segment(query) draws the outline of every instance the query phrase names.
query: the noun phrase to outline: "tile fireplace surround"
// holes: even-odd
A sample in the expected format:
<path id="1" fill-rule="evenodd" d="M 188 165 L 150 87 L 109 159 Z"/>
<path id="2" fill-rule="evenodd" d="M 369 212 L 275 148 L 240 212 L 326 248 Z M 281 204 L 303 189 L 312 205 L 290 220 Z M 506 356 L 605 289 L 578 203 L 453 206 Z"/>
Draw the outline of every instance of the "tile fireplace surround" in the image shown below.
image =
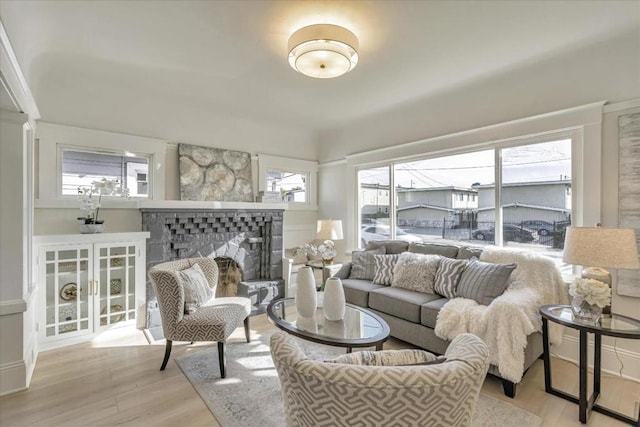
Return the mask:
<path id="1" fill-rule="evenodd" d="M 283 209 L 182 209 L 172 208 L 148 209 L 141 209 L 142 217 L 142 230 L 151 232 L 147 244 L 146 270 L 162 262 L 179 259 L 203 256 L 210 257 L 225 257 L 233 259 L 243 271 L 243 281 L 264 280 L 282 280 L 282 249 Z M 146 290 L 147 314 L 147 329 L 159 328 L 161 324 L 155 295 L 147 277 Z"/>

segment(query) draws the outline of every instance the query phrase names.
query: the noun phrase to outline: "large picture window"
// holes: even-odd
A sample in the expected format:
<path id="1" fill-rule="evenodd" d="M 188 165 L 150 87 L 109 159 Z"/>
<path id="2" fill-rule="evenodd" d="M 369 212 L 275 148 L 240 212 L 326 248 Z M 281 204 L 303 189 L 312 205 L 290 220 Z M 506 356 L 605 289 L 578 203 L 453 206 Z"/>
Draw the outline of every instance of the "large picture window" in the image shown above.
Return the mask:
<path id="1" fill-rule="evenodd" d="M 388 166 L 358 169 L 360 244 L 365 245 L 369 240 L 394 238 L 411 242 L 427 240 L 442 239 L 477 245 L 493 244 L 546 252 L 559 258 L 562 250 L 565 230 L 572 220 L 571 200 L 572 141 L 569 137 L 550 141 L 497 145 L 489 149 L 392 163 Z"/>

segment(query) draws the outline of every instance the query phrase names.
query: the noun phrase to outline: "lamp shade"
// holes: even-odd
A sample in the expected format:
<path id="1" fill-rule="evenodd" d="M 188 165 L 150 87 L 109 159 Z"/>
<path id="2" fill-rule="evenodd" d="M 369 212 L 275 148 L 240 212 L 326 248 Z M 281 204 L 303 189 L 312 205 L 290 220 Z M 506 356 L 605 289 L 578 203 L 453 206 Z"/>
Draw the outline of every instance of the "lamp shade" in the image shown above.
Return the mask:
<path id="1" fill-rule="evenodd" d="M 317 220 L 317 230 L 316 239 L 325 240 L 343 240 L 342 221 L 340 220 Z"/>
<path id="2" fill-rule="evenodd" d="M 577 265 L 610 268 L 635 269 L 640 268 L 637 249 L 635 233 L 633 229 L 594 227 L 567 227 L 566 232 L 563 257 L 564 262 Z"/>
<path id="3" fill-rule="evenodd" d="M 305 75 L 316 78 L 334 78 L 349 72 L 358 64 L 358 39 L 351 31 L 339 26 L 328 24 L 316 24 L 299 29 L 289 38 L 289 62 L 292 68 Z"/>

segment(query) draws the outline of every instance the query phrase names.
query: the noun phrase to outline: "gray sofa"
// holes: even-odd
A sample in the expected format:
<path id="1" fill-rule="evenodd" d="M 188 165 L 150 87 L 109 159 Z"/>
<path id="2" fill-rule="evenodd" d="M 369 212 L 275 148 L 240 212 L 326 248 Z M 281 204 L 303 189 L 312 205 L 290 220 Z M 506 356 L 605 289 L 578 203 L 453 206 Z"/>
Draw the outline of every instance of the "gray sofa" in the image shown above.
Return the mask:
<path id="1" fill-rule="evenodd" d="M 449 300 L 439 295 L 419 292 L 407 289 L 375 284 L 370 280 L 350 279 L 351 263 L 345 263 L 333 276 L 342 279 L 347 303 L 367 308 L 382 317 L 389 325 L 392 336 L 437 354 L 444 354 L 450 342 L 436 336 L 434 330 L 439 310 Z M 468 259 L 474 256 L 480 256 L 482 248 L 440 243 L 409 243 L 401 241 L 371 241 L 364 250 L 371 250 L 384 246 L 387 254 L 395 254 L 407 251 L 425 254 L 436 254 L 451 258 Z M 525 371 L 543 354 L 542 335 L 537 332 L 527 336 L 528 342 L 525 352 Z M 501 377 L 505 395 L 515 398 L 516 384 Z M 497 367 L 492 365 L 488 368 L 490 374 L 500 377 Z"/>

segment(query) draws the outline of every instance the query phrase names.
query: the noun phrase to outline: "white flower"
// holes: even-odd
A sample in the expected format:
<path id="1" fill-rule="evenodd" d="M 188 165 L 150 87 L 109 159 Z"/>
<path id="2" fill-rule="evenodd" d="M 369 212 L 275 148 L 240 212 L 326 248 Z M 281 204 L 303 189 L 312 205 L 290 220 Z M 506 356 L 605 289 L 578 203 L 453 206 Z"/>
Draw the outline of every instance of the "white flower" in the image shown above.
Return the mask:
<path id="1" fill-rule="evenodd" d="M 578 296 L 583 298 L 588 303 L 592 305 L 597 305 L 600 307 L 604 307 L 610 304 L 611 300 L 611 289 L 606 283 L 593 279 L 577 278 L 574 283 L 570 285 L 569 292 L 570 296 Z"/>
<path id="2" fill-rule="evenodd" d="M 84 221 L 85 224 L 98 223 L 98 217 L 102 196 L 106 196 L 129 197 L 129 189 L 123 187 L 118 180 L 110 180 L 103 178 L 98 181 L 93 181 L 91 187 L 78 187 L 78 196 L 82 202 L 81 210 L 88 212 L 86 217 L 81 217 L 77 219 Z"/>

